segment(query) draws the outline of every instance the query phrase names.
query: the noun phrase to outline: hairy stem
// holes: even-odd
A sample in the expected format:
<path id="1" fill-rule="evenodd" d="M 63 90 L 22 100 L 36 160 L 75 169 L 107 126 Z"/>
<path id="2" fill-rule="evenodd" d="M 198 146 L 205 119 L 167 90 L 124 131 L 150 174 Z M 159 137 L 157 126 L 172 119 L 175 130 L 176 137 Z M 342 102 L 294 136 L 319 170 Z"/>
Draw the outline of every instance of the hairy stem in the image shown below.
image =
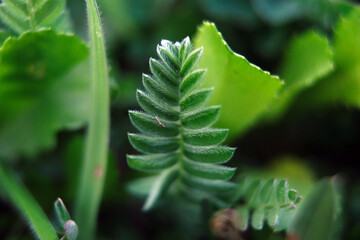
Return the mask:
<path id="1" fill-rule="evenodd" d="M 2 165 L 0 160 L 0 190 L 4 197 L 10 200 L 15 207 L 26 220 L 28 224 L 33 231 L 36 235 L 37 239 L 44 240 L 53 240 L 58 239 L 57 235 L 51 224 L 47 218 L 45 214 L 39 205 L 26 188 L 19 180 L 6 169 Z"/>
<path id="2" fill-rule="evenodd" d="M 106 173 L 109 131 L 109 85 L 107 65 L 104 38 L 99 11 L 95 0 L 86 0 L 88 17 L 91 51 L 92 88 L 91 109 L 85 149 L 85 155 L 81 170 L 80 183 L 77 195 L 76 210 L 76 219 L 79 226 L 79 240 L 90 240 L 95 238 L 96 228 L 96 220 L 103 189 L 105 175 Z"/>

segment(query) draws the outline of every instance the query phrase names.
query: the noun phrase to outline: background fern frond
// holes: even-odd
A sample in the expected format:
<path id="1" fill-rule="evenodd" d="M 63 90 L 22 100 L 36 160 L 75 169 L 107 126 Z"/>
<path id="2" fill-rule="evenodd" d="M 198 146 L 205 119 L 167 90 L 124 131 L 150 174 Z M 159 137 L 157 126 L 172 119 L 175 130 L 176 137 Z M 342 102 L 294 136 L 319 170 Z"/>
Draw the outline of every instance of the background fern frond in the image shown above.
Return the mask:
<path id="1" fill-rule="evenodd" d="M 281 230 L 287 228 L 289 218 L 293 215 L 297 203 L 302 199 L 295 189 L 289 189 L 287 178 L 278 180 L 274 178 L 266 180 L 256 179 L 249 177 L 244 177 L 238 184 L 238 186 L 233 196 L 232 202 L 239 215 L 240 230 L 246 230 L 249 224 L 254 228 L 259 230 L 263 228 L 265 222 L 267 222 L 270 227 L 275 230 Z M 242 201 L 242 205 L 238 203 Z"/>
<path id="2" fill-rule="evenodd" d="M 0 6 L 0 17 L 1 21 L 9 27 L 13 31 L 18 34 L 22 33 L 29 30 L 32 31 L 36 31 L 40 29 L 49 27 L 59 32 L 68 32 L 70 29 L 70 23 L 68 14 L 65 10 L 66 0 L 3 0 Z"/>
<path id="3" fill-rule="evenodd" d="M 143 133 L 139 134 L 128 133 L 129 139 L 134 148 L 145 155 L 128 155 L 127 160 L 130 167 L 140 170 L 156 170 L 159 174 L 157 179 L 153 185 L 144 207 L 145 210 L 151 209 L 162 195 L 173 186 L 177 192 L 193 200 L 198 201 L 206 197 L 221 205 L 221 201 L 217 198 L 220 193 L 227 192 L 234 190 L 235 184 L 226 181 L 233 176 L 235 169 L 220 165 L 228 161 L 236 149 L 219 145 L 225 140 L 228 131 L 223 129 L 210 129 L 211 125 L 218 119 L 220 107 L 216 106 L 204 107 L 205 103 L 211 94 L 212 88 L 196 89 L 207 70 L 196 68 L 202 53 L 202 48 L 193 50 L 189 38 L 185 38 L 182 42 L 173 43 L 164 39 L 157 48 L 159 59 L 151 58 L 149 62 L 151 75 L 143 74 L 143 83 L 145 90 L 138 90 L 136 95 L 139 104 L 145 112 L 129 111 L 130 119 L 134 126 Z"/>

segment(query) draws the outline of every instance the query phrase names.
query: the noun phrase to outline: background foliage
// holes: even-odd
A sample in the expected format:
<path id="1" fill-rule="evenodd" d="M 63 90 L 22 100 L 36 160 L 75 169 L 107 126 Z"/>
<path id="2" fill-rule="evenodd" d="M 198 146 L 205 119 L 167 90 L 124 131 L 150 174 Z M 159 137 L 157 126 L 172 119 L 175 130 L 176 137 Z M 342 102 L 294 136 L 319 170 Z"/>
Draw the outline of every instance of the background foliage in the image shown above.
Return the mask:
<path id="1" fill-rule="evenodd" d="M 189 35 L 196 47 L 203 46 L 205 51 L 199 66 L 209 68 L 204 87 L 215 87 L 209 104 L 222 106 L 221 117 L 216 127 L 229 128 L 229 138 L 225 144 L 238 149 L 228 166 L 238 168 L 234 182 L 239 183 L 244 173 L 250 181 L 287 178 L 291 189 L 295 188 L 304 197 L 297 207 L 297 215 L 288 232 L 309 239 L 358 239 L 360 235 L 360 187 L 356 162 L 360 157 L 360 111 L 360 12 L 355 2 L 320 0 L 183 0 L 98 0 L 103 19 L 110 72 L 111 98 L 111 122 L 110 151 L 102 205 L 99 214 L 98 239 L 209 239 L 208 222 L 201 218 L 202 209 L 183 200 L 170 196 L 164 198 L 154 210 L 145 214 L 140 211 L 153 179 L 150 174 L 144 181 L 144 174 L 130 169 L 126 162 L 126 154 L 136 154 L 128 142 L 126 133 L 136 131 L 129 121 L 128 109 L 140 109 L 136 101 L 136 89 L 141 88 L 141 74 L 148 71 L 148 58 L 156 56 L 156 46 L 163 38 L 176 42 Z M 31 1 L 35 10 L 29 13 L 27 5 L 19 5 L 17 13 L 8 8 L 12 1 L 6 0 L 0 6 L 0 161 L 5 166 L 16 170 L 14 177 L 22 180 L 50 219 L 54 216 L 52 204 L 60 195 L 72 213 L 84 143 L 84 127 L 88 120 L 89 110 L 89 53 L 85 5 L 85 1 Z M 33 239 L 22 218 L 6 201 L 0 201 L 0 239 Z M 273 232 L 266 222 L 261 232 L 250 227 L 242 236 L 246 239 L 285 239 L 285 232 Z M 305 235 L 313 229 L 320 229 L 317 235 Z M 48 2 L 45 13 L 38 3 Z M 237 208 L 244 211 L 240 203 Z"/>

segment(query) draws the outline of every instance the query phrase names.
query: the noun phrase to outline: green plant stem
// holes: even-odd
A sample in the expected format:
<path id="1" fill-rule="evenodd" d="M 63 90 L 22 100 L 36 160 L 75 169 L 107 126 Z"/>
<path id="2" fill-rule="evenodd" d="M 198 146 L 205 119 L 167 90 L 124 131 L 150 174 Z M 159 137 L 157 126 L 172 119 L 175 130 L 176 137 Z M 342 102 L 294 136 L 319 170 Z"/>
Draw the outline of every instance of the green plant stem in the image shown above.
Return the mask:
<path id="1" fill-rule="evenodd" d="M 0 161 L 0 191 L 4 196 L 6 198 L 10 200 L 11 202 L 23 216 L 26 220 L 28 224 L 33 231 L 36 235 L 37 239 L 44 240 L 51 240 L 58 239 L 57 235 L 55 231 L 42 209 L 23 184 L 12 174 L 8 170 L 4 168 Z"/>
<path id="2" fill-rule="evenodd" d="M 79 228 L 79 240 L 90 240 L 95 238 L 96 228 L 96 220 L 103 189 L 105 175 L 106 173 L 108 144 L 109 134 L 109 84 L 104 38 L 99 11 L 95 0 L 86 0 L 90 38 L 91 52 L 92 88 L 91 109 L 85 149 L 85 155 L 82 167 L 76 205 L 76 218 Z"/>
<path id="3" fill-rule="evenodd" d="M 31 31 L 35 31 L 36 30 L 36 26 L 34 18 L 33 8 L 31 0 L 27 0 L 26 5 L 27 3 L 28 12 L 29 14 L 30 28 Z"/>

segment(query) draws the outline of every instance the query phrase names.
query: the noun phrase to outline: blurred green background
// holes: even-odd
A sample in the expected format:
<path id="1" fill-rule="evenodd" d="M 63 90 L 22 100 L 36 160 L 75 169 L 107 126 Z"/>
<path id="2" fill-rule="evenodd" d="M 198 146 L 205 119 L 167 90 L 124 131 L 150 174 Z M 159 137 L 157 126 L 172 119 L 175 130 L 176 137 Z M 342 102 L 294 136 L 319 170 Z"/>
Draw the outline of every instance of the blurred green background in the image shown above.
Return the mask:
<path id="1" fill-rule="evenodd" d="M 346 2 L 322 0 L 135 0 L 98 0 L 104 24 L 111 79 L 111 131 L 109 167 L 104 195 L 99 217 L 99 239 L 208 239 L 206 229 L 200 221 L 197 210 L 176 199 L 168 199 L 154 211 L 146 214 L 141 212 L 143 197 L 134 195 L 126 184 L 143 174 L 128 168 L 125 155 L 136 152 L 129 145 L 126 133 L 137 131 L 131 126 L 128 116 L 128 109 L 139 109 L 135 96 L 136 89 L 141 87 L 141 74 L 149 72 L 148 57 L 156 57 L 156 45 L 163 39 L 179 41 L 187 36 L 194 37 L 198 28 L 204 20 L 214 22 L 233 51 L 245 56 L 248 61 L 275 75 L 283 76 L 284 58 L 289 59 L 285 52 L 293 38 L 309 30 L 315 31 L 326 37 L 332 46 L 333 30 L 339 20 L 353 9 L 355 2 Z M 261 176 L 288 177 L 293 185 L 302 194 L 306 195 L 315 180 L 338 174 L 342 184 L 343 199 L 342 230 L 337 239 L 355 240 L 360 238 L 360 186 L 359 169 L 356 163 L 360 158 L 360 111 L 356 104 L 332 101 L 318 106 L 312 96 L 322 92 L 311 93 L 309 85 L 293 98 L 286 111 L 274 119 L 265 117 L 240 132 L 233 135 L 227 144 L 238 149 L 229 164 L 237 167 L 239 173 L 248 172 Z M 31 154 L 19 154 L 8 159 L 49 216 L 53 216 L 52 203 L 60 195 L 71 211 L 76 188 L 77 174 L 82 154 L 84 127 L 74 131 L 62 130 L 57 133 L 55 143 Z M 6 202 L 0 201 L 0 239 L 33 239 L 22 219 Z M 85 1 L 68 1 L 67 5 L 73 24 L 74 33 L 87 41 L 87 29 Z M 266 226 L 264 231 L 248 230 L 244 235 L 246 239 L 285 239 L 285 233 L 273 233 Z M 79 66 L 70 77 L 87 78 L 87 74 Z M 8 101 L 0 96 L 0 107 Z M 356 83 L 360 83 L 360 77 L 357 73 Z M 354 71 L 360 72 L 358 63 Z M 352 37 L 357 40 L 360 47 L 360 38 Z M 355 92 L 360 97 L 360 92 Z"/>

